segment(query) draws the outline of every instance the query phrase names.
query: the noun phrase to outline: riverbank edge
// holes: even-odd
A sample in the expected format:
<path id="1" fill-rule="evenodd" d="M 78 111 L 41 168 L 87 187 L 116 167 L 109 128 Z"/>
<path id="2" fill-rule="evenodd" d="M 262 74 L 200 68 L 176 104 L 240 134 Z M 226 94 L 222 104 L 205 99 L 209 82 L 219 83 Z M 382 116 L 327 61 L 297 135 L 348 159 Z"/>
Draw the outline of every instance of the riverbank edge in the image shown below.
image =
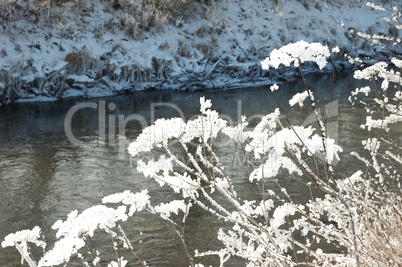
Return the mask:
<path id="1" fill-rule="evenodd" d="M 67 38 L 64 32 L 48 21 L 36 26 L 24 20 L 14 21 L 4 29 L 4 39 L 0 41 L 0 103 L 52 101 L 59 99 L 76 97 L 87 98 L 124 94 L 151 89 L 193 91 L 210 90 L 272 84 L 296 79 L 300 74 L 293 68 L 282 68 L 266 71 L 261 68 L 260 61 L 269 55 L 272 50 L 296 41 L 319 42 L 331 49 L 337 46 L 341 49 L 334 67 L 338 70 L 350 69 L 370 65 L 376 62 L 391 59 L 390 51 L 380 46 L 374 46 L 356 35 L 353 31 L 371 32 L 375 29 L 382 32 L 390 31 L 398 35 L 393 25 L 382 19 L 386 14 L 361 3 L 336 1 L 326 6 L 319 3 L 309 6 L 298 1 L 281 3 L 275 7 L 259 1 L 241 2 L 234 0 L 227 3 L 219 2 L 209 5 L 202 4 L 199 8 L 205 10 L 184 23 L 168 24 L 158 30 L 148 32 L 140 38 L 127 36 L 127 29 L 120 26 L 125 10 L 112 10 L 108 4 L 94 1 L 87 11 L 76 10 L 63 18 L 71 28 Z M 322 71 L 313 65 L 302 65 L 305 73 L 330 73 L 334 68 L 330 62 Z M 367 59 L 355 66 L 348 61 L 354 57 Z M 115 27 L 107 28 L 101 35 L 97 32 L 111 23 Z M 340 24 L 345 19 L 346 25 L 355 27 L 348 30 Z M 53 6 L 49 12 L 56 15 L 57 8 Z M 85 15 L 85 19 L 78 19 L 77 15 Z M 333 54 L 328 61 L 335 60 Z M 391 47 L 394 41 L 387 41 Z M 396 53 L 402 53 L 399 47 Z M 328 16 L 334 17 L 329 21 Z"/>
<path id="2" fill-rule="evenodd" d="M 17 98 L 6 101 L 0 101 L 0 105 L 6 105 L 12 103 L 41 102 L 46 102 L 69 98 L 88 99 L 108 96 L 130 94 L 138 91 L 155 90 L 162 90 L 185 91 L 191 92 L 200 91 L 226 90 L 239 88 L 271 85 L 275 83 L 280 84 L 283 82 L 293 81 L 300 77 L 299 69 L 292 67 L 281 67 L 276 70 L 263 71 L 259 63 L 252 62 L 239 65 L 227 65 L 218 59 L 214 62 L 207 63 L 203 72 L 183 72 L 180 74 L 157 78 L 156 70 L 150 70 L 153 81 L 136 82 L 128 83 L 124 86 L 113 81 L 108 76 L 96 77 L 91 78 L 86 75 L 68 75 L 62 76 L 63 72 L 57 71 L 61 74 L 59 77 L 51 76 L 52 79 L 63 80 L 63 84 L 59 91 L 54 94 L 49 93 L 45 90 L 40 91 L 37 89 L 39 81 L 44 84 L 49 83 L 49 81 L 42 81 L 43 77 L 37 77 L 23 85 L 22 88 L 27 88 L 28 93 L 22 94 Z M 361 66 L 369 66 L 377 62 L 377 60 L 365 60 L 358 65 L 350 63 L 347 59 L 341 58 L 335 62 L 336 72 L 358 69 Z M 305 75 L 329 74 L 334 71 L 332 61 L 322 70 L 312 64 L 303 64 L 303 70 Z M 45 88 L 46 84 L 41 86 Z"/>

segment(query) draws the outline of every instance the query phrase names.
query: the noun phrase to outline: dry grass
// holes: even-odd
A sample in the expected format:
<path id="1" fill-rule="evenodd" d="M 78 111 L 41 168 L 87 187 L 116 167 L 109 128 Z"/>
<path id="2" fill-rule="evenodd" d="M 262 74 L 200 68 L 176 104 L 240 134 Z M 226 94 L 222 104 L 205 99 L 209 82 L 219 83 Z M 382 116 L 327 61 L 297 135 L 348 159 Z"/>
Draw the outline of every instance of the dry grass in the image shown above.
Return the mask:
<path id="1" fill-rule="evenodd" d="M 93 70 L 91 71 L 99 72 L 102 67 L 100 61 L 94 58 L 90 55 L 90 52 L 86 48 L 85 45 L 82 49 L 76 52 L 73 52 L 66 55 L 65 60 L 68 64 L 66 68 L 67 72 L 71 74 L 77 74 L 79 75 L 86 74 L 88 70 Z"/>
<path id="2" fill-rule="evenodd" d="M 180 40 L 178 43 L 178 47 L 177 54 L 181 57 L 189 58 L 191 57 L 193 48 L 192 47 L 187 40 Z"/>

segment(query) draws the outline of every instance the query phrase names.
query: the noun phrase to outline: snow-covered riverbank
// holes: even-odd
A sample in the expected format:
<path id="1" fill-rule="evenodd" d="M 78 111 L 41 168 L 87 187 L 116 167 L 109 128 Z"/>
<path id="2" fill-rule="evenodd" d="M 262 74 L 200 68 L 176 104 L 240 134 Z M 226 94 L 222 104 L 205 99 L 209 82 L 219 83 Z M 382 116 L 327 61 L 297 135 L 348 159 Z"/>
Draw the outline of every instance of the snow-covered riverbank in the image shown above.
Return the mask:
<path id="1" fill-rule="evenodd" d="M 398 38 L 400 31 L 382 18 L 389 15 L 386 11 L 376 10 L 359 1 L 336 0 L 324 5 L 323 1 L 308 0 L 276 1 L 241 0 L 207 1 L 158 1 L 164 3 L 164 11 L 160 12 L 145 1 L 118 1 L 76 0 L 72 1 L 15 1 L 13 8 L 9 2 L 0 4 L 0 20 L 2 24 L 0 44 L 0 104 L 15 101 L 45 101 L 64 97 L 81 96 L 89 97 L 109 95 L 150 88 L 191 90 L 221 88 L 253 84 L 268 84 L 292 77 L 297 72 L 287 69 L 273 72 L 261 70 L 260 62 L 274 49 L 295 41 L 320 42 L 330 48 L 340 46 L 342 55 L 378 58 L 390 57 L 388 50 L 372 46 L 347 31 L 335 22 L 332 18 L 357 32 L 385 34 Z M 347 61 L 339 61 L 338 67 L 347 67 Z M 400 54 L 402 48 L 394 46 Z M 323 71 L 331 71 L 330 65 Z"/>

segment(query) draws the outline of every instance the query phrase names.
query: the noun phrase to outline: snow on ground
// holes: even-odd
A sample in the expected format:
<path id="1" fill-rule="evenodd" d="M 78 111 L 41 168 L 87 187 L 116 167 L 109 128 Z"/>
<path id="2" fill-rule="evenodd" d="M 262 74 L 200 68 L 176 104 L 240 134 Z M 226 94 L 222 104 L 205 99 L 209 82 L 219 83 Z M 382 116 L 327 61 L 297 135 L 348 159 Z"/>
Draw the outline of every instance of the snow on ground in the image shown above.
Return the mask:
<path id="1" fill-rule="evenodd" d="M 87 0 L 84 4 L 77 0 L 68 2 L 63 7 L 55 6 L 42 12 L 37 21 L 18 19 L 3 20 L 3 27 L 0 40 L 0 102 L 52 100 L 63 97 L 82 96 L 87 97 L 108 95 L 149 88 L 194 90 L 232 87 L 241 85 L 274 83 L 293 74 L 295 70 L 263 71 L 259 63 L 274 49 L 295 41 L 320 42 L 331 49 L 337 45 L 341 48 L 341 54 L 376 57 L 388 56 L 386 50 L 371 46 L 347 32 L 329 16 L 353 30 L 369 34 L 401 32 L 382 18 L 388 13 L 367 6 L 364 2 L 343 0 L 331 1 L 325 6 L 324 1 L 310 0 L 278 0 L 276 5 L 271 1 L 247 0 L 225 0 L 199 4 L 193 17 L 180 17 L 147 31 L 137 29 L 138 25 L 123 8 L 114 9 L 109 1 Z M 68 3 L 81 3 L 75 7 Z"/>

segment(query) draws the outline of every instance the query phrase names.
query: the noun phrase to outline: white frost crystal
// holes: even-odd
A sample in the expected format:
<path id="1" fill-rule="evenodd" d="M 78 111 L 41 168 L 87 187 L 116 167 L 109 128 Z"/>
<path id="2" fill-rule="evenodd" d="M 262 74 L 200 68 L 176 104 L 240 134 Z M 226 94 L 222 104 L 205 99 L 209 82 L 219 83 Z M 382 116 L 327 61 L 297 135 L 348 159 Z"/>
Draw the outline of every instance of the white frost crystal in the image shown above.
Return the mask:
<path id="1" fill-rule="evenodd" d="M 275 84 L 271 86 L 270 89 L 272 92 L 273 92 L 279 89 L 279 86 L 276 84 Z"/>
<path id="2" fill-rule="evenodd" d="M 54 248 L 46 253 L 39 262 L 38 266 L 53 266 L 69 262 L 72 255 L 77 254 L 79 249 L 85 246 L 83 236 L 93 236 L 96 229 L 102 229 L 108 232 L 110 228 L 115 227 L 117 221 L 126 221 L 128 217 L 126 213 L 126 206 L 121 206 L 116 209 L 111 208 L 101 205 L 97 205 L 85 210 L 79 215 L 77 210 L 71 212 L 65 221 L 57 220 L 51 228 L 57 230 L 56 237 L 61 239 L 55 243 Z"/>
<path id="3" fill-rule="evenodd" d="M 298 93 L 292 97 L 289 101 L 290 106 L 294 106 L 295 104 L 299 104 L 300 107 L 303 107 L 303 103 L 305 99 L 309 96 L 308 93 L 307 89 L 306 91 L 302 92 L 303 93 Z"/>
<path id="4" fill-rule="evenodd" d="M 396 67 L 401 68 L 402 68 L 402 60 L 396 58 L 392 58 L 391 61 Z"/>
<path id="5" fill-rule="evenodd" d="M 39 239 L 41 235 L 41 230 L 39 226 L 35 226 L 32 230 L 24 230 L 13 233 L 6 236 L 4 240 L 1 244 L 3 248 L 11 246 L 16 246 L 14 245 L 24 243 L 28 242 L 33 243 L 40 247 L 45 248 L 46 245 L 44 241 L 39 240 Z"/>
<path id="6" fill-rule="evenodd" d="M 340 48 L 337 46 L 336 46 L 332 49 L 332 53 L 339 53 L 340 52 Z"/>
<path id="7" fill-rule="evenodd" d="M 119 260 L 119 262 L 113 261 L 109 263 L 107 267 L 125 267 L 127 265 L 128 261 L 126 259 L 125 261 L 123 257 L 122 256 Z"/>
<path id="8" fill-rule="evenodd" d="M 277 69 L 281 63 L 286 66 L 289 66 L 293 63 L 295 67 L 299 67 L 299 63 L 308 62 L 315 62 L 321 70 L 326 66 L 327 62 L 326 57 L 330 56 L 329 50 L 327 46 L 324 46 L 320 43 L 309 43 L 302 40 L 295 43 L 292 43 L 282 47 L 279 49 L 275 49 L 271 52 L 270 56 L 263 60 L 261 63 L 263 69 L 267 70 L 271 67 Z"/>
<path id="9" fill-rule="evenodd" d="M 39 226 L 35 226 L 32 230 L 26 230 L 18 231 L 18 232 L 7 235 L 4 240 L 1 244 L 3 248 L 8 247 L 14 246 L 18 249 L 21 254 L 22 258 L 21 260 L 21 264 L 23 264 L 24 260 L 30 261 L 30 255 L 28 249 L 28 242 L 33 243 L 39 247 L 40 247 L 45 250 L 46 244 L 44 241 L 38 239 L 41 237 L 41 230 Z"/>
<path id="10" fill-rule="evenodd" d="M 165 218 L 170 217 L 170 214 L 173 213 L 177 215 L 179 211 L 180 210 L 184 212 L 185 214 L 187 207 L 187 206 L 184 200 L 174 200 L 168 203 L 162 203 L 159 205 L 155 207 L 155 211 L 161 214 L 162 218 Z M 189 202 L 189 207 L 187 208 L 191 207 L 191 205 Z"/>
<path id="11" fill-rule="evenodd" d="M 155 147 L 160 147 L 167 144 L 168 140 L 174 138 L 178 138 L 182 134 L 184 130 L 185 122 L 180 118 L 173 118 L 171 119 L 159 119 L 155 121 L 155 124 L 145 128 L 135 141 L 130 144 L 128 148 L 129 153 L 134 157 L 140 152 L 145 152 L 149 151 Z"/>
<path id="12" fill-rule="evenodd" d="M 120 203 L 120 202 L 131 207 L 130 208 L 128 215 L 131 216 L 136 212 L 144 210 L 150 203 L 150 197 L 148 194 L 148 190 L 143 190 L 139 193 L 133 193 L 128 190 L 125 191 L 121 193 L 119 193 L 114 194 L 104 197 L 102 200 L 103 203 Z"/>

